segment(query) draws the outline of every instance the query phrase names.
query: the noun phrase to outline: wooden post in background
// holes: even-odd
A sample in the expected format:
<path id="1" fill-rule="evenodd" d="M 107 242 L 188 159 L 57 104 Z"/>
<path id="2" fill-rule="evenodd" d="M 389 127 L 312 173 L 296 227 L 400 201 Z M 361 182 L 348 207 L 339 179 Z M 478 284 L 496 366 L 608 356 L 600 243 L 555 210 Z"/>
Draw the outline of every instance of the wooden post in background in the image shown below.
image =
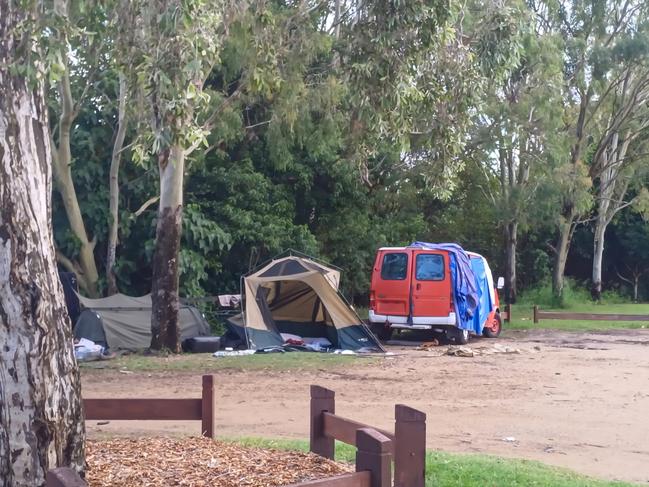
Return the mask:
<path id="1" fill-rule="evenodd" d="M 87 485 L 73 469 L 66 467 L 59 467 L 48 471 L 46 475 L 46 487 L 87 487 Z"/>
<path id="2" fill-rule="evenodd" d="M 391 475 L 391 457 L 390 448 L 391 440 L 386 436 L 371 428 L 364 428 L 356 430 L 356 444 L 357 448 L 356 459 L 356 472 L 367 471 L 371 471 L 371 487 L 391 487 L 392 482 Z"/>
<path id="3" fill-rule="evenodd" d="M 211 438 L 215 438 L 216 434 L 215 419 L 216 421 L 216 396 L 214 392 L 214 375 L 202 375 L 202 391 L 201 418 L 202 422 L 201 431 L 202 435 Z"/>
<path id="4" fill-rule="evenodd" d="M 426 414 L 410 407 L 398 404 L 395 408 L 395 416 L 394 473 L 394 487 L 425 487 L 426 424 Z"/>
<path id="5" fill-rule="evenodd" d="M 506 315 L 504 320 L 506 323 L 510 323 L 511 321 L 511 306 L 510 304 L 506 304 L 505 307 Z"/>
<path id="6" fill-rule="evenodd" d="M 538 315 L 539 310 L 537 305 L 534 305 L 533 308 L 533 323 L 537 324 L 539 321 L 539 313 Z"/>
<path id="7" fill-rule="evenodd" d="M 323 413 L 328 412 L 335 415 L 335 392 L 331 390 L 315 385 L 311 385 L 310 390 L 311 395 L 310 404 L 310 451 L 326 458 L 334 459 L 335 449 L 335 439 L 324 436 L 324 424 Z"/>

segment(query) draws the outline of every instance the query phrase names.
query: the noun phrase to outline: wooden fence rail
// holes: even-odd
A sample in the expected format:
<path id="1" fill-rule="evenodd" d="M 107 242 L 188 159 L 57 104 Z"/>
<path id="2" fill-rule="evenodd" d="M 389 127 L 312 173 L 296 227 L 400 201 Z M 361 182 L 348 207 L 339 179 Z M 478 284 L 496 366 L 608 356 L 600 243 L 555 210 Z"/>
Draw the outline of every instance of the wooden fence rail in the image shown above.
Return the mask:
<path id="1" fill-rule="evenodd" d="M 334 458 L 335 439 L 359 447 L 357 432 L 363 429 L 370 428 L 387 438 L 388 442 L 384 447 L 394 461 L 394 487 L 423 487 L 425 483 L 425 461 L 426 417 L 425 413 L 404 405 L 395 405 L 395 434 L 377 429 L 362 423 L 339 416 L 335 414 L 335 392 L 322 387 L 313 385 L 311 389 L 311 400 L 310 451 L 330 459 Z"/>
<path id="2" fill-rule="evenodd" d="M 59 467 L 48 471 L 46 477 L 46 487 L 87 487 L 87 485 L 77 472 L 68 467 Z"/>
<path id="3" fill-rule="evenodd" d="M 363 471 L 361 472 L 357 472 L 335 476 L 330 478 L 307 481 L 298 484 L 294 484 L 287 487 L 371 487 L 372 473 L 369 471 Z"/>
<path id="4" fill-rule="evenodd" d="M 214 381 L 215 375 L 203 375 L 202 380 L 202 398 L 196 399 L 84 399 L 85 420 L 198 420 L 202 421 L 201 434 L 214 439 L 216 434 L 215 425 L 215 406 Z"/>
<path id="5" fill-rule="evenodd" d="M 511 305 L 507 304 L 506 304 L 500 314 L 501 317 L 505 323 L 510 323 L 512 314 L 511 311 Z"/>
<path id="6" fill-rule="evenodd" d="M 392 485 L 392 462 L 394 462 L 394 487 L 425 487 L 425 456 L 426 414 L 404 405 L 395 405 L 395 433 L 377 429 L 367 425 L 335 414 L 335 391 L 317 386 L 311 386 L 310 417 L 310 451 L 333 460 L 335 439 L 356 446 L 356 472 L 320 480 L 309 481 L 294 485 L 294 487 L 388 487 Z M 202 399 L 85 399 L 84 404 L 87 420 L 109 419 L 114 420 L 202 420 L 202 435 L 215 438 L 215 409 L 214 376 L 205 374 L 202 378 Z M 46 487 L 82 487 L 86 485 L 76 472 L 69 468 L 61 467 L 47 472 Z"/>
<path id="7" fill-rule="evenodd" d="M 542 319 L 551 320 L 569 320 L 602 321 L 649 321 L 649 315 L 622 314 L 589 313 L 554 311 L 542 311 L 536 304 L 533 308 L 533 323 L 539 323 Z"/>
<path id="8" fill-rule="evenodd" d="M 142 399 L 136 398 L 114 399 L 110 398 L 92 399 L 84 399 L 85 420 L 198 420 L 202 421 L 201 435 L 212 438 L 216 437 L 215 418 L 215 405 L 216 397 L 214 391 L 215 375 L 202 375 L 202 397 L 198 399 Z M 49 471 L 46 478 L 46 487 L 80 487 L 87 486 L 75 471 L 66 467 L 60 467 Z"/>

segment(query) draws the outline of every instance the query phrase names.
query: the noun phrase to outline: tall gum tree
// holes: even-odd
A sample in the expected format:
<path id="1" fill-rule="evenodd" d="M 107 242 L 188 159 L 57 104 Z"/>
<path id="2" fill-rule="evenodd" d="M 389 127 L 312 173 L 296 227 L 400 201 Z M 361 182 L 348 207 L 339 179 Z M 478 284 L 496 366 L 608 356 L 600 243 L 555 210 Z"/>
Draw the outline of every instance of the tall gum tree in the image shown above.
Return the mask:
<path id="1" fill-rule="evenodd" d="M 24 29 L 35 28 L 39 7 L 29 10 L 15 0 L 0 0 L 0 152 L 0 412 L 0 486 L 43 486 L 47 469 L 59 466 L 71 466 L 80 471 L 84 466 L 84 425 L 80 392 L 80 379 L 73 353 L 71 327 L 56 266 L 51 223 L 52 160 L 44 87 L 44 73 L 36 54 L 38 50 L 31 42 L 32 34 Z"/>
<path id="2" fill-rule="evenodd" d="M 475 130 L 468 145 L 468 154 L 484 177 L 485 183 L 480 185 L 481 190 L 496 210 L 505 241 L 505 300 L 511 304 L 517 301 L 517 264 L 518 236 L 520 231 L 542 218 L 538 213 L 539 188 L 546 182 L 551 174 L 552 156 L 557 144 L 555 135 L 559 130 L 560 113 L 558 109 L 561 80 L 561 57 L 555 39 L 544 32 L 542 26 L 536 24 L 535 29 L 524 34 L 522 54 L 518 64 L 511 70 L 501 84 L 494 84 L 487 89 L 484 105 L 476 117 Z"/>
<path id="3" fill-rule="evenodd" d="M 206 80 L 218 58 L 220 48 L 231 7 L 227 2 L 158 0 L 154 1 L 123 1 L 118 16 L 121 28 L 119 43 L 125 62 L 124 72 L 133 75 L 132 82 L 144 116 L 139 121 L 139 138 L 136 142 L 136 155 L 142 162 L 152 155 L 156 158 L 159 177 L 159 203 L 156 230 L 156 240 L 152 266 L 152 335 L 151 348 L 155 350 L 166 349 L 175 352 L 180 352 L 180 331 L 178 323 L 179 297 L 179 259 L 182 224 L 183 192 L 186 157 L 204 141 L 210 125 L 217 116 L 220 109 L 237 96 L 236 91 L 225 98 L 207 119 L 198 120 L 211 101 L 204 89 Z"/>
<path id="4" fill-rule="evenodd" d="M 647 69 L 637 61 L 637 53 L 644 49 L 639 34 L 646 30 L 646 2 L 639 0 L 590 0 L 586 2 L 566 0 L 557 3 L 544 0 L 533 0 L 528 3 L 547 29 L 561 36 L 565 60 L 563 76 L 563 108 L 564 132 L 568 135 L 570 149 L 566 151 L 566 166 L 557 170 L 557 187 L 561 189 L 556 220 L 558 236 L 554 247 L 553 292 L 559 299 L 563 293 L 565 268 L 572 237 L 577 226 L 587 221 L 593 202 L 597 197 L 601 158 L 596 154 L 608 150 L 616 129 L 610 129 L 628 116 L 637 117 L 638 109 L 644 110 L 643 104 L 626 104 L 631 113 L 621 111 L 609 119 L 611 105 L 620 92 L 630 65 L 636 64 L 640 74 Z M 603 247 L 603 224 L 606 220 L 606 208 L 603 212 L 603 218 L 598 225 L 595 247 L 596 255 Z M 594 280 L 601 282 L 601 278 L 596 277 L 594 271 Z"/>
<path id="5" fill-rule="evenodd" d="M 75 27 L 75 23 L 82 24 L 91 20 L 90 14 L 86 18 L 76 10 L 86 10 L 65 0 L 55 0 L 54 7 L 58 17 L 54 38 L 59 50 L 59 62 L 57 67 L 60 72 L 59 79 L 55 82 L 58 101 L 58 118 L 56 122 L 56 138 L 52 138 L 52 152 L 55 186 L 61 198 L 70 229 L 78 244 L 78 250 L 75 256 L 66 255 L 59 249 L 57 255 L 58 262 L 69 271 L 76 274 L 80 286 L 85 293 L 91 297 L 97 297 L 99 293 L 98 285 L 99 274 L 94 255 L 97 236 L 91 238 L 86 226 L 74 183 L 73 174 L 74 158 L 72 152 L 72 138 L 74 134 L 74 124 L 84 103 L 91 92 L 91 87 L 99 71 L 99 52 L 104 44 L 104 38 L 90 44 L 92 36 Z M 71 36 L 78 42 L 76 56 L 84 55 L 89 60 L 89 64 L 72 71 Z M 79 84 L 78 94 L 73 88 L 72 77 L 79 72 Z"/>
<path id="6" fill-rule="evenodd" d="M 117 280 L 115 272 L 116 254 L 118 242 L 119 224 L 119 173 L 120 165 L 127 127 L 127 112 L 126 107 L 128 92 L 126 77 L 123 73 L 119 73 L 119 94 L 117 128 L 112 151 L 109 178 L 109 207 L 110 217 L 106 258 L 106 269 L 107 291 L 108 295 L 112 295 L 118 292 Z"/>
<path id="7" fill-rule="evenodd" d="M 606 230 L 615 215 L 635 202 L 643 193 L 637 193 L 634 197 L 627 200 L 627 191 L 638 184 L 638 177 L 645 170 L 647 145 L 646 139 L 649 122 L 649 60 L 642 49 L 625 59 L 626 68 L 622 69 L 619 78 L 613 84 L 614 95 L 607 100 L 610 107 L 603 123 L 604 129 L 596 145 L 589 170 L 589 175 L 593 183 L 595 200 L 592 282 L 591 292 L 593 299 L 600 300 L 602 291 L 602 272 Z"/>
<path id="8" fill-rule="evenodd" d="M 395 142 L 406 149 L 412 136 L 432 154 L 435 143 L 446 148 L 457 145 L 462 134 L 440 121 L 432 121 L 431 113 L 467 118 L 464 100 L 475 83 L 458 83 L 458 65 L 470 66 L 473 55 L 455 30 L 449 33 L 447 1 L 428 1 L 398 8 L 398 16 L 393 2 L 379 1 L 360 6 L 349 3 L 298 1 L 289 6 L 261 0 L 250 3 L 196 0 L 185 2 L 160 0 L 152 2 L 125 2 L 120 11 L 120 25 L 125 27 L 121 42 L 128 65 L 123 72 L 132 73 L 140 88 L 141 112 L 146 115 L 147 128 L 140 131 L 140 152 L 157 159 L 160 190 L 152 289 L 152 348 L 179 349 L 177 320 L 178 300 L 178 273 L 185 165 L 192 153 L 205 142 L 225 109 L 236 101 L 251 95 L 270 98 L 286 84 L 284 74 L 294 63 L 294 51 L 301 49 L 304 33 L 321 24 L 327 30 L 327 15 L 338 20 L 330 30 L 340 46 L 326 65 L 303 73 L 302 78 L 310 77 L 309 82 L 344 83 L 342 109 L 349 113 L 349 135 L 344 142 L 350 149 L 343 158 L 358 161 L 362 170 L 376 154 L 376 145 Z M 220 64 L 221 47 L 233 31 L 241 35 L 236 48 L 243 53 L 237 75 L 224 84 L 221 76 L 209 77 Z M 278 117 L 274 114 L 257 124 L 276 126 Z M 322 34 L 320 41 L 327 45 L 331 40 Z M 508 26 L 510 17 L 500 23 Z M 479 75 L 472 70 L 468 78 Z M 491 40 L 498 46 L 500 37 Z"/>

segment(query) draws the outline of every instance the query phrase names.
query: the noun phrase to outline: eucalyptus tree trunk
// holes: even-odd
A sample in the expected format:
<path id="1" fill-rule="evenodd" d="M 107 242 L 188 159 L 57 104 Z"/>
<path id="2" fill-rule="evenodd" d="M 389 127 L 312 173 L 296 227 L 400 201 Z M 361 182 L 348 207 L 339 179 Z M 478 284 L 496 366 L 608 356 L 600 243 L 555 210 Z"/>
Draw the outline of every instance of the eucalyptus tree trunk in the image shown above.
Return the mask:
<path id="1" fill-rule="evenodd" d="M 592 270 L 592 283 L 591 292 L 593 299 L 600 301 L 602 290 L 602 278 L 603 256 L 606 230 L 615 215 L 629 204 L 624 202 L 630 180 L 622 176 L 622 170 L 627 163 L 625 162 L 628 148 L 634 137 L 621 136 L 617 133 L 612 136 L 607 152 L 603 151 L 598 161 L 599 173 L 597 177 L 599 183 L 597 190 L 597 212 L 594 231 L 594 248 Z"/>
<path id="2" fill-rule="evenodd" d="M 84 424 L 80 391 L 80 379 L 73 353 L 71 327 L 56 266 L 51 220 L 52 159 L 43 82 L 8 74 L 4 67 L 25 62 L 22 51 L 29 36 L 24 30 L 30 10 L 13 0 L 0 0 L 0 86 L 0 487 L 31 487 L 44 485 L 46 470 L 59 466 L 71 466 L 80 472 L 84 466 Z"/>
<path id="3" fill-rule="evenodd" d="M 572 237 L 577 224 L 579 213 L 576 207 L 574 192 L 578 190 L 570 183 L 564 195 L 564 202 L 559 216 L 560 220 L 558 225 L 559 237 L 554 249 L 555 253 L 552 282 L 553 296 L 562 301 L 565 281 L 565 269 Z M 579 175 L 577 169 L 581 160 L 586 137 L 585 132 L 588 107 L 592 94 L 592 86 L 589 86 L 586 92 L 581 94 L 578 118 L 574 130 L 575 141 L 571 148 L 569 164 L 574 171 L 573 179 Z"/>
<path id="4" fill-rule="evenodd" d="M 606 214 L 607 210 L 601 207 L 606 207 L 608 202 L 601 200 L 598 203 L 598 211 L 595 220 L 595 236 L 593 240 L 593 269 L 591 294 L 595 300 L 599 301 L 602 297 L 602 263 L 604 255 L 604 240 L 608 223 Z"/>
<path id="5" fill-rule="evenodd" d="M 178 322 L 179 300 L 178 292 L 179 280 L 179 257 L 182 226 L 183 180 L 185 153 L 180 145 L 172 145 L 168 150 L 159 155 L 160 200 L 156 232 L 156 244 L 153 262 L 152 297 L 152 335 L 151 348 L 155 350 L 167 349 L 176 353 L 180 353 L 180 331 Z"/>
<path id="6" fill-rule="evenodd" d="M 58 146 L 53 152 L 53 164 L 56 187 L 61 196 L 68 222 L 73 233 L 79 242 L 79 256 L 74 260 L 59 253 L 57 257 L 61 264 L 70 271 L 75 273 L 80 286 L 89 297 L 98 297 L 98 273 L 94 255 L 96 240 L 90 240 L 85 226 L 72 177 L 71 166 L 72 162 L 71 147 L 71 137 L 72 127 L 77 114 L 75 109 L 70 86 L 69 69 L 67 65 L 59 83 L 59 92 L 61 103 L 61 113 L 59 121 L 59 135 Z"/>
<path id="7" fill-rule="evenodd" d="M 106 263 L 107 291 L 108 295 L 116 294 L 118 290 L 115 273 L 116 249 L 118 241 L 119 215 L 119 170 L 122 151 L 127 127 L 126 114 L 127 85 L 124 74 L 120 73 L 119 78 L 120 92 L 119 96 L 118 119 L 118 128 L 113 147 L 110 170 L 109 189 L 110 226 L 108 241 Z"/>
<path id="8" fill-rule="evenodd" d="M 563 214 L 563 221 L 559 226 L 559 235 L 557 243 L 555 247 L 555 253 L 553 269 L 553 278 L 552 283 L 554 296 L 559 299 L 563 299 L 563 295 L 565 280 L 565 269 L 570 245 L 575 226 L 574 221 L 576 214 L 575 209 L 571 206 L 566 208 Z"/>
<path id="9" fill-rule="evenodd" d="M 516 264 L 518 221 L 510 221 L 505 227 L 505 266 L 505 296 L 507 304 L 515 304 L 517 297 L 517 285 Z"/>

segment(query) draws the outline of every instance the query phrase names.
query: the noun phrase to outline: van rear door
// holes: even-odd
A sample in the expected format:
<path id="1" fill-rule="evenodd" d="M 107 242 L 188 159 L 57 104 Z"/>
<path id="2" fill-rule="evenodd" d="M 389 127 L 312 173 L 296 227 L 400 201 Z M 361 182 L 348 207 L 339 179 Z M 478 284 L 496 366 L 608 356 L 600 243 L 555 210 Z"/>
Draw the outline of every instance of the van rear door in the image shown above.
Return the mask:
<path id="1" fill-rule="evenodd" d="M 407 316 L 409 312 L 410 278 L 411 271 L 410 258 L 411 251 L 404 249 L 400 250 L 381 250 L 377 256 L 373 273 L 371 288 L 371 297 L 374 303 L 374 313 L 378 315 L 391 316 Z"/>
<path id="2" fill-rule="evenodd" d="M 448 317 L 452 310 L 451 295 L 451 280 L 448 253 L 425 250 L 414 250 L 413 255 L 413 323 L 426 324 L 426 317 Z"/>

